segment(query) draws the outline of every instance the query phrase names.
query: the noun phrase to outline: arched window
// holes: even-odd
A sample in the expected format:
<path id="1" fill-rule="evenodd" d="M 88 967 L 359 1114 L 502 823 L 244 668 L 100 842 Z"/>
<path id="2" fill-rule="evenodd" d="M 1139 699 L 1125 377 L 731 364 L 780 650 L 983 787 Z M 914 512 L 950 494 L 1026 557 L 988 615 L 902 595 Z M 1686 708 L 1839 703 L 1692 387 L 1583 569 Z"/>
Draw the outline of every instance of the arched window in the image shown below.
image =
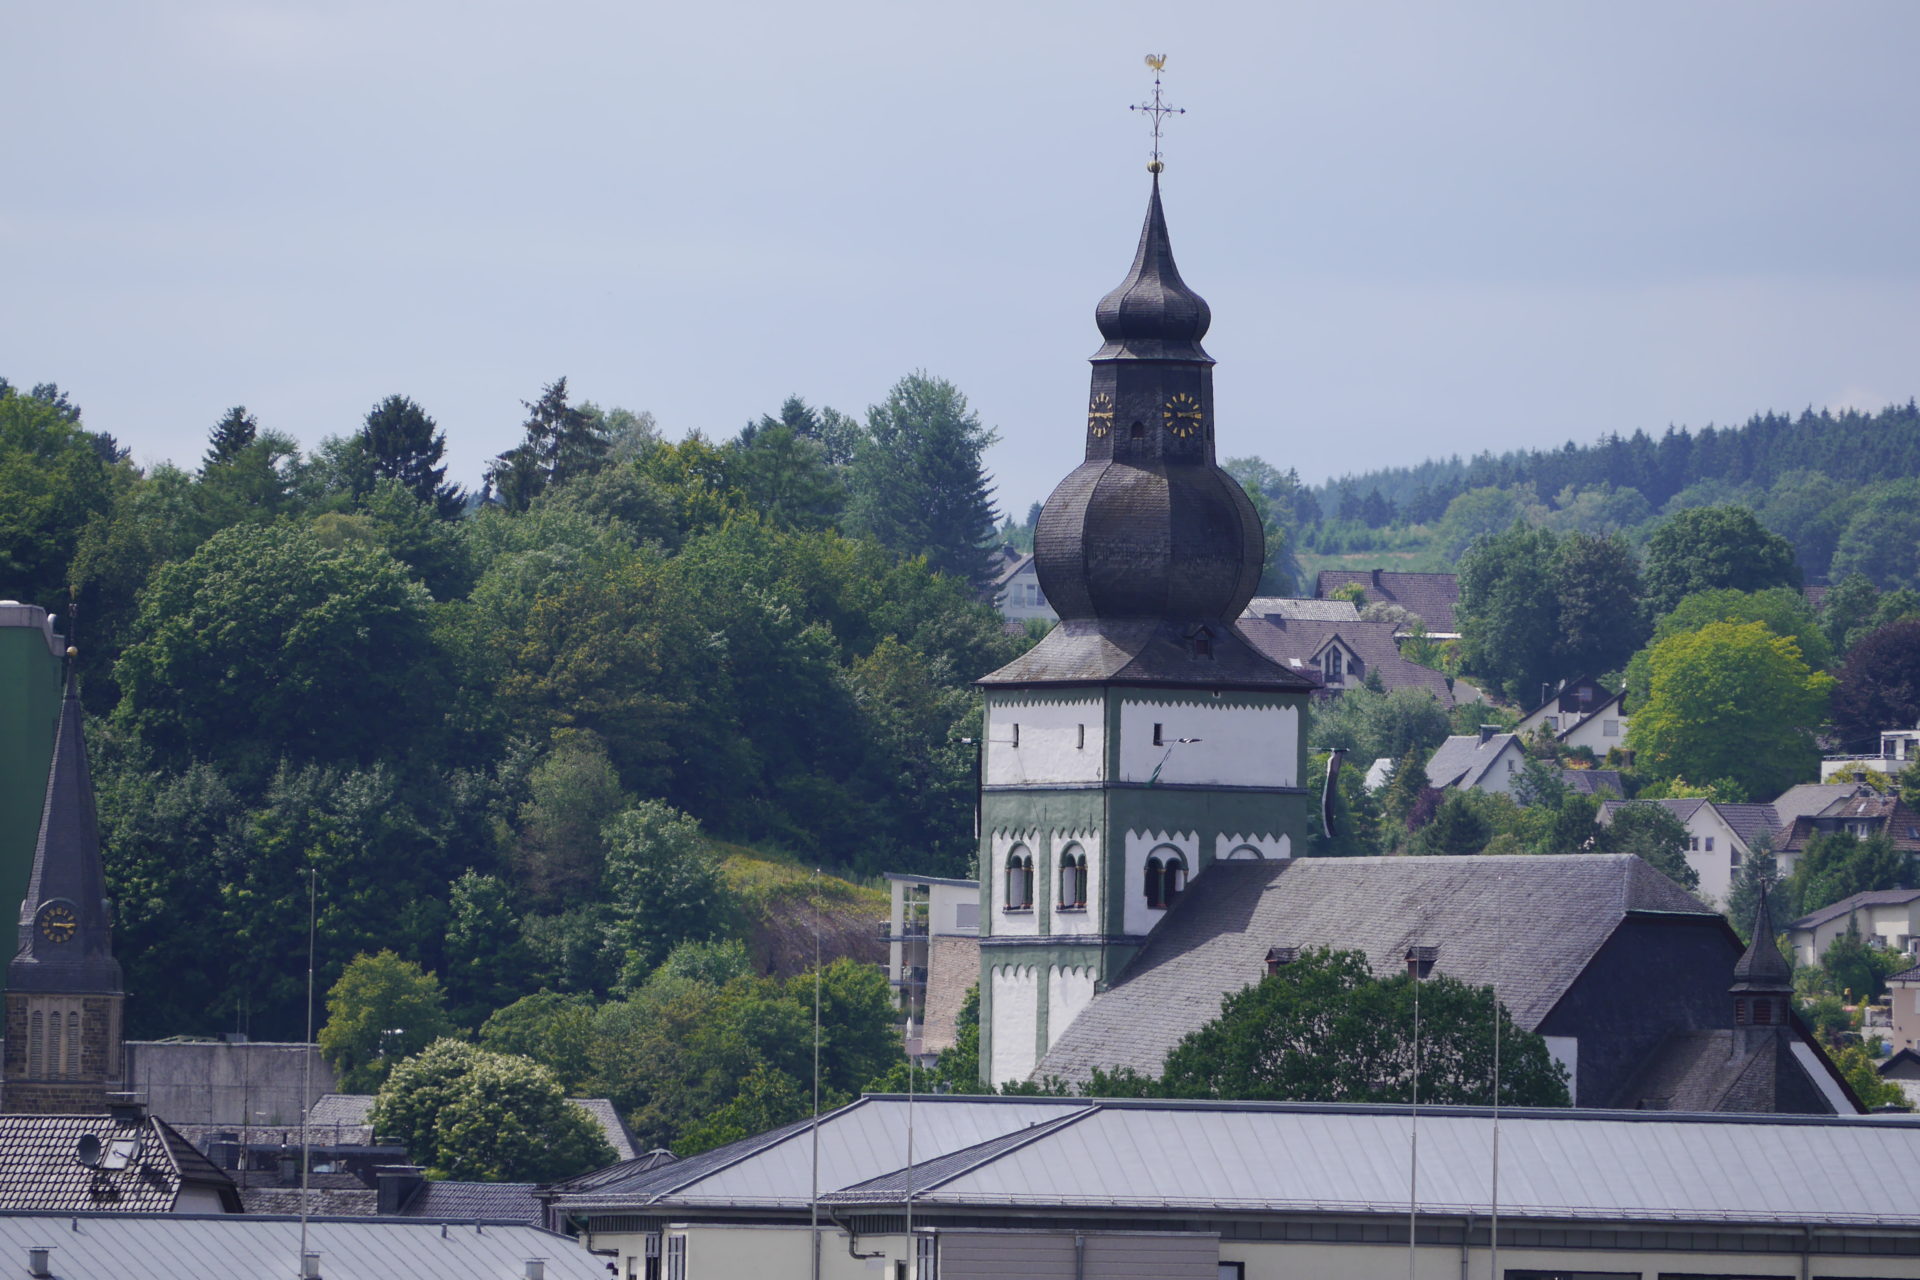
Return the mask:
<path id="1" fill-rule="evenodd" d="M 1033 907 L 1033 858 L 1025 845 L 1016 845 L 1010 850 L 1006 866 L 1006 881 L 1005 904 L 1008 910 L 1027 910 Z"/>
<path id="2" fill-rule="evenodd" d="M 1078 844 L 1070 844 L 1062 851 L 1059 872 L 1059 886 L 1057 904 L 1061 909 L 1078 910 L 1086 907 L 1087 880 L 1087 865 L 1085 853 Z"/>
<path id="3" fill-rule="evenodd" d="M 1170 907 L 1184 889 L 1187 878 L 1187 865 L 1183 855 L 1171 847 L 1163 846 L 1154 851 L 1147 861 L 1144 874 L 1144 892 L 1147 906 L 1152 909 L 1163 909 Z"/>

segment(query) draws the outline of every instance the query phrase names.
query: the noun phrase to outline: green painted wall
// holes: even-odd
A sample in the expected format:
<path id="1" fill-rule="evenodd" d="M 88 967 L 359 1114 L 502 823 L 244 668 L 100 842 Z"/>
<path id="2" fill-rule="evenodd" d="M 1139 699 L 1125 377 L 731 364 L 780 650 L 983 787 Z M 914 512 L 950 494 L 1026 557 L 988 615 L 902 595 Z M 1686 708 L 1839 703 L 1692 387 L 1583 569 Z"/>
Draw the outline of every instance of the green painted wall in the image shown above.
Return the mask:
<path id="1" fill-rule="evenodd" d="M 11 926 L 27 888 L 44 800 L 61 695 L 61 661 L 51 650 L 41 623 L 43 611 L 10 606 L 0 609 L 0 921 L 10 922 L 0 932 L 11 955 Z"/>

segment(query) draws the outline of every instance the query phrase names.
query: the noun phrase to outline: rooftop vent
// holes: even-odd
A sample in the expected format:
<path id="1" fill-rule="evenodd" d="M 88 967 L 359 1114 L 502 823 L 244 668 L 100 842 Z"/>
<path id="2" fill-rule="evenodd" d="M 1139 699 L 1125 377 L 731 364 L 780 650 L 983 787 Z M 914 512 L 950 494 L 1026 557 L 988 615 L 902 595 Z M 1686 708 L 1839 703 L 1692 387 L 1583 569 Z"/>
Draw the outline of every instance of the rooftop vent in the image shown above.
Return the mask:
<path id="1" fill-rule="evenodd" d="M 1496 725 L 1482 724 L 1479 728 L 1479 740 L 1481 744 L 1486 744 L 1496 734 L 1500 731 L 1500 726 Z"/>
<path id="2" fill-rule="evenodd" d="M 43 1280 L 53 1275 L 51 1268 L 51 1255 L 54 1248 L 47 1246 L 33 1246 L 28 1248 L 29 1260 L 29 1276 Z"/>
<path id="3" fill-rule="evenodd" d="M 321 1253 L 311 1251 L 302 1253 L 300 1275 L 303 1280 L 321 1280 Z"/>
<path id="4" fill-rule="evenodd" d="M 532 1258 L 525 1261 L 525 1280 L 545 1280 L 545 1258 Z"/>
<path id="5" fill-rule="evenodd" d="M 1406 962 L 1409 975 L 1418 979 L 1424 979 L 1429 977 L 1438 957 L 1439 948 L 1435 946 L 1413 946 L 1406 951 Z"/>
<path id="6" fill-rule="evenodd" d="M 1300 948 L 1296 946 L 1276 946 L 1270 948 L 1265 956 L 1266 970 L 1269 975 L 1277 974 L 1281 968 L 1298 961 Z"/>

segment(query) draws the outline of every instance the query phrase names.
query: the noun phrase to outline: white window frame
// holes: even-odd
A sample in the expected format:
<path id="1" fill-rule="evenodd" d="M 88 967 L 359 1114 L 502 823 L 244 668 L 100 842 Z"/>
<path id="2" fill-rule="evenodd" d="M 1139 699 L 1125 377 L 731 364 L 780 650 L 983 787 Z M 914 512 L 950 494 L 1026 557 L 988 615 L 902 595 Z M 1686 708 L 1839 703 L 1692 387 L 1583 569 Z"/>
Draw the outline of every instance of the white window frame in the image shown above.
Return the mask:
<path id="1" fill-rule="evenodd" d="M 665 1275 L 663 1280 L 686 1280 L 686 1247 L 687 1239 L 684 1234 L 666 1236 Z"/>

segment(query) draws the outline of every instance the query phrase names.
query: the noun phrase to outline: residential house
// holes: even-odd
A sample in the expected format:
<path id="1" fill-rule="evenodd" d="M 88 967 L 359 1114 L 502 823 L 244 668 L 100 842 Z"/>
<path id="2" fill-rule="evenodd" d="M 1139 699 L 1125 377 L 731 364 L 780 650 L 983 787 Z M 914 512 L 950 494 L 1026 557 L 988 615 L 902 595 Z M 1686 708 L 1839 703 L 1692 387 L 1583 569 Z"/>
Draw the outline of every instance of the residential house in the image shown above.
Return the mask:
<path id="1" fill-rule="evenodd" d="M 1613 692 L 1592 678 L 1584 676 L 1574 680 L 1562 681 L 1558 686 L 1542 685 L 1540 704 L 1520 718 L 1514 730 L 1525 739 L 1543 732 L 1550 737 L 1556 737 L 1595 713 L 1600 706 L 1612 698 Z"/>
<path id="2" fill-rule="evenodd" d="M 958 1015 L 967 992 L 978 982 L 980 886 L 977 880 L 885 873 L 891 892 L 889 919 L 882 927 L 888 946 L 887 972 L 900 1008 L 907 1019 L 907 1053 L 917 1058 L 934 1056 L 954 1045 Z"/>
<path id="3" fill-rule="evenodd" d="M 1879 1064 L 1876 1070 L 1883 1082 L 1894 1084 L 1900 1088 L 1910 1106 L 1920 1110 L 1920 1051 L 1909 1045 L 1898 1048 Z"/>
<path id="4" fill-rule="evenodd" d="M 1888 980 L 1890 999 L 1890 1044 L 1893 1049 L 1920 1055 L 1920 964 L 1893 974 Z M 1915 1069 L 1910 1078 L 1920 1082 L 1920 1069 Z"/>
<path id="5" fill-rule="evenodd" d="M 1898 774 L 1920 759 L 1920 727 L 1887 729 L 1881 732 L 1879 751 L 1871 755 L 1844 755 L 1825 757 L 1822 764 L 1822 776 L 1830 776 L 1833 772 L 1845 770 L 1870 771 L 1886 774 Z"/>
<path id="6" fill-rule="evenodd" d="M 1575 1106 L 1634 1109 L 1684 1097 L 1693 1108 L 1847 1114 L 1858 1108 L 1817 1043 L 1789 1014 L 1786 991 L 1772 992 L 1776 1038 L 1736 1052 L 1727 1040 L 1741 1026 L 1742 1001 L 1752 1000 L 1752 957 L 1723 917 L 1636 857 L 1618 854 L 1568 854 L 1559 856 L 1371 857 L 1218 862 L 1195 878 L 1128 967 L 1092 998 L 1041 1059 L 1031 1078 L 1085 1085 L 1096 1068 L 1158 1074 L 1170 1049 L 1218 1015 L 1223 999 L 1267 974 L 1270 949 L 1327 947 L 1361 951 L 1377 975 L 1403 971 L 1410 949 L 1435 948 L 1434 968 L 1468 984 L 1491 986 L 1518 1025 L 1542 1035 L 1554 1057 L 1568 1067 Z M 1756 941 L 1774 947 L 1770 924 Z M 1785 959 L 1774 955 L 1771 968 L 1785 973 Z"/>
<path id="7" fill-rule="evenodd" d="M 1517 734 L 1499 731 L 1496 726 L 1482 725 L 1477 735 L 1457 735 L 1448 737 L 1426 762 L 1429 785 L 1441 789 L 1478 790 L 1510 794 L 1527 759 Z"/>
<path id="8" fill-rule="evenodd" d="M 1901 1118 L 1774 1117 L 1439 1107 L 1183 1100 L 870 1095 L 832 1112 L 646 1172 L 611 1170 L 550 1188 L 551 1210 L 609 1258 L 615 1274 L 634 1277 L 805 1276 L 816 1264 L 823 1280 L 910 1276 L 958 1280 L 1014 1275 L 1042 1280 L 1290 1280 L 1299 1276 L 1500 1275 L 1509 1280 L 1601 1277 L 1904 1276 L 1920 1265 L 1920 1212 L 1898 1171 L 1920 1163 L 1920 1121 Z"/>
<path id="9" fill-rule="evenodd" d="M 1816 965 L 1833 941 L 1855 927 L 1867 943 L 1902 951 L 1915 951 L 1915 940 L 1920 938 L 1920 889 L 1893 889 L 1857 893 L 1791 922 L 1786 929 L 1797 965 Z"/>
<path id="10" fill-rule="evenodd" d="M 1029 619 L 1041 619 L 1049 622 L 1056 621 L 1058 616 L 1040 587 L 1033 555 L 1002 546 L 997 554 L 999 567 L 987 594 L 1002 615 L 1011 622 L 1023 623 Z"/>
<path id="11" fill-rule="evenodd" d="M 1323 698 L 1366 685 L 1372 675 L 1384 691 L 1419 687 L 1431 693 L 1445 708 L 1455 705 L 1457 685 L 1443 673 L 1403 658 L 1391 623 L 1362 621 L 1347 601 L 1303 601 L 1261 596 L 1251 601 L 1239 620 L 1240 633 L 1271 660 L 1316 679 Z M 1471 691 L 1468 686 L 1460 686 L 1462 696 Z"/>
<path id="12" fill-rule="evenodd" d="M 1697 893 L 1705 900 L 1725 908 L 1730 899 L 1733 877 L 1763 837 L 1770 840 L 1779 827 L 1772 806 L 1752 804 L 1723 804 L 1700 798 L 1683 798 L 1642 801 L 1610 801 L 1603 804 L 1598 819 L 1602 825 L 1610 825 L 1614 815 L 1627 804 L 1657 805 L 1666 809 L 1687 828 L 1686 861 L 1698 877 Z"/>
<path id="13" fill-rule="evenodd" d="M 1624 745 L 1629 721 L 1624 712 L 1624 690 L 1613 695 L 1596 706 L 1591 713 L 1560 732 L 1555 740 L 1564 748 L 1586 747 L 1599 759 L 1605 760 L 1610 752 Z"/>
<path id="14" fill-rule="evenodd" d="M 98 1211 L 149 1214 L 218 1214 L 242 1211 L 236 1184 L 167 1123 L 150 1115 L 128 1095 L 113 1095 L 104 1114 L 0 1114 L 0 1211 L 65 1214 Z"/>
<path id="15" fill-rule="evenodd" d="M 1316 598 L 1327 599 L 1344 586 L 1360 586 L 1366 604 L 1385 603 L 1398 605 L 1421 619 L 1429 635 L 1435 638 L 1458 638 L 1459 632 L 1454 613 L 1458 600 L 1457 578 L 1455 574 L 1402 572 L 1373 569 L 1369 570 L 1322 570 L 1317 574 L 1314 592 Z"/>
<path id="16" fill-rule="evenodd" d="M 1920 854 L 1920 816 L 1907 807 L 1897 794 L 1882 794 L 1859 782 L 1849 792 L 1814 814 L 1797 816 L 1776 841 L 1780 873 L 1788 874 L 1815 835 L 1850 834 L 1862 839 L 1878 835 L 1887 837 L 1897 850 Z"/>
<path id="17" fill-rule="evenodd" d="M 1621 772 L 1613 769 L 1598 769 L 1562 768 L 1557 771 L 1560 781 L 1568 790 L 1577 794 L 1604 797 L 1618 797 L 1625 794 L 1625 786 Z"/>

